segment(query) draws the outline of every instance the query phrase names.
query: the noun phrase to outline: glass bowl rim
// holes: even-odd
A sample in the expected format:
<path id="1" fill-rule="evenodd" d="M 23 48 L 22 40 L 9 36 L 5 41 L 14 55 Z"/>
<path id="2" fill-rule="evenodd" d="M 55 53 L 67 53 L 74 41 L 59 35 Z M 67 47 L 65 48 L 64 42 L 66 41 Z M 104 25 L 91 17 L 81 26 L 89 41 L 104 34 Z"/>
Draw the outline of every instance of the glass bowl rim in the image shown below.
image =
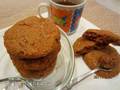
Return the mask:
<path id="1" fill-rule="evenodd" d="M 67 40 L 70 47 L 70 50 L 71 52 L 70 53 L 71 53 L 71 56 L 72 58 L 71 58 L 71 61 L 69 63 L 70 66 L 69 67 L 68 68 L 69 69 L 69 72 L 66 73 L 69 74 L 69 77 L 66 77 L 67 79 L 66 81 L 63 81 L 63 83 L 56 87 L 57 89 L 56 90 L 59 90 L 60 89 L 60 90 L 65 87 L 68 83 L 70 83 L 70 81 L 71 81 L 74 73 L 74 69 L 75 69 L 75 57 L 74 57 L 74 51 L 71 43 L 67 35 L 59 26 L 57 26 L 60 31 L 60 32 L 66 39 Z M 71 64 L 70 63 L 71 62 Z M 73 64 L 71 65 L 71 64 Z M 72 62 L 71 61 L 72 61 Z M 70 67 L 71 66 L 71 67 Z M 70 68 L 69 67 L 70 67 Z"/>

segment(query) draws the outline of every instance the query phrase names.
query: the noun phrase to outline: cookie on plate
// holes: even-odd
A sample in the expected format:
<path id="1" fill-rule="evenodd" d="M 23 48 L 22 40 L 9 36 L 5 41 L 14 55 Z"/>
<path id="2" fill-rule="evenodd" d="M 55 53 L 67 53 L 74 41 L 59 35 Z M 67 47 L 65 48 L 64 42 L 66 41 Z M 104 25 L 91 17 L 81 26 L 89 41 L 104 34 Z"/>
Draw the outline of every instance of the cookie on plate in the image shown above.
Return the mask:
<path id="1" fill-rule="evenodd" d="M 19 60 L 18 58 L 11 56 L 11 58 L 13 63 L 16 67 L 16 68 L 21 75 L 22 76 L 25 78 L 32 79 L 43 78 L 50 74 L 54 69 L 56 64 L 57 54 L 56 56 L 54 55 L 55 56 L 50 56 L 47 58 L 40 58 L 36 60 L 32 59 L 34 60 L 28 60 L 30 61 L 26 60 L 28 61 L 23 60 Z"/>
<path id="2" fill-rule="evenodd" d="M 100 49 L 105 47 L 106 46 L 101 46 L 101 47 L 96 45 L 96 43 L 92 41 L 85 39 L 81 37 L 79 37 L 75 42 L 73 46 L 74 52 L 76 57 L 77 56 L 84 55 L 85 54 L 92 50 L 96 49 Z"/>
<path id="3" fill-rule="evenodd" d="M 30 79 L 35 78 L 33 79 L 37 78 L 35 79 L 39 78 L 43 78 L 50 74 L 54 69 L 54 68 L 56 64 L 57 56 L 59 52 L 61 47 L 60 43 L 56 42 L 55 46 L 54 47 L 54 51 L 49 54 L 46 56 L 34 59 L 30 59 L 26 58 L 28 59 L 23 59 L 10 55 L 11 58 L 13 63 L 14 64 L 21 75 L 22 76 L 25 78 L 29 78 Z"/>
<path id="4" fill-rule="evenodd" d="M 98 46 L 104 46 L 109 44 L 110 43 L 117 45 L 120 45 L 120 36 L 114 33 L 107 30 L 101 30 L 93 29 L 89 29 L 81 36 L 84 36 L 82 37 L 92 41 L 96 42 Z"/>
<path id="5" fill-rule="evenodd" d="M 47 76 L 53 71 L 56 64 L 57 57 L 59 52 L 61 48 L 60 39 L 60 31 L 52 21 L 48 19 L 38 18 L 36 16 L 32 16 L 20 21 L 13 26 L 7 31 L 5 32 L 4 39 L 4 44 L 11 58 L 14 65 L 18 71 L 24 78 L 33 79 L 42 78 Z"/>
<path id="6" fill-rule="evenodd" d="M 98 71 L 96 74 L 101 77 L 104 78 L 112 78 L 118 75 L 120 71 L 120 57 L 118 53 L 113 47 L 109 46 L 107 46 L 107 47 L 101 50 L 94 50 L 90 52 L 84 56 L 84 60 L 88 67 L 93 70 L 94 69 L 101 65 L 103 68 L 110 68 L 113 70 L 111 71 Z"/>
<path id="7" fill-rule="evenodd" d="M 12 60 L 15 64 L 16 67 L 20 67 L 20 65 L 22 69 L 22 67 L 25 68 L 27 70 L 40 70 L 38 71 L 45 69 L 45 68 L 50 66 L 50 65 L 53 61 L 54 58 L 56 58 L 59 52 L 61 47 L 59 43 L 57 43 L 54 48 L 55 48 L 55 51 L 54 51 L 47 55 L 47 56 L 34 59 L 23 59 L 16 57 L 12 55 L 10 55 Z"/>
<path id="8" fill-rule="evenodd" d="M 56 42 L 60 40 L 60 33 L 58 29 L 54 23 L 51 23 L 53 22 L 47 19 L 39 18 L 38 18 L 34 16 L 30 17 L 28 17 L 28 18 L 19 22 L 12 26 L 9 30 L 5 32 L 4 39 L 4 44 L 9 54 L 10 53 L 12 55 L 16 56 L 20 58 L 36 58 L 40 57 L 38 58 L 45 56 L 53 51 L 53 48 Z"/>

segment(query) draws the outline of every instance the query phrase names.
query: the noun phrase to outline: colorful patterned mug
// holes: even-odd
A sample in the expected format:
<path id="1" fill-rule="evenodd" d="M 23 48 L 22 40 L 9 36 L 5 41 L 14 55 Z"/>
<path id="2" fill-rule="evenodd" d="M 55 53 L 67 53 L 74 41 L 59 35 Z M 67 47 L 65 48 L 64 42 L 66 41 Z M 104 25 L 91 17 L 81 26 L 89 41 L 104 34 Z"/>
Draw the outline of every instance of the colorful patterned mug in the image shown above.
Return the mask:
<path id="1" fill-rule="evenodd" d="M 38 9 L 39 13 L 40 16 L 42 17 L 41 9 L 44 7 L 48 9 L 48 17 L 50 17 L 53 21 L 54 19 L 55 24 L 56 24 L 62 28 L 67 34 L 71 34 L 75 32 L 77 28 L 79 22 L 83 9 L 86 2 L 86 0 L 49 0 L 49 4 L 45 3 L 41 3 Z"/>

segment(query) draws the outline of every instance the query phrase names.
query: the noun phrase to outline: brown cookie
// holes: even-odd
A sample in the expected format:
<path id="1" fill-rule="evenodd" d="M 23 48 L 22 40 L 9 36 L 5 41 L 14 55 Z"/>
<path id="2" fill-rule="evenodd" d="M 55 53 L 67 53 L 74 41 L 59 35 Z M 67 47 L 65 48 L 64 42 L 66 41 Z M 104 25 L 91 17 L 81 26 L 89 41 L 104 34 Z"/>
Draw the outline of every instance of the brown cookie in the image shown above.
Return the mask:
<path id="1" fill-rule="evenodd" d="M 36 59 L 27 60 L 23 59 L 19 59 L 15 57 L 11 56 L 11 58 L 13 62 L 16 67 L 17 69 L 20 65 L 21 66 L 27 70 L 41 70 L 45 69 L 45 68 L 50 66 L 50 65 L 53 61 L 52 60 L 56 57 L 57 57 L 56 53 L 55 55 L 49 55 L 45 57 L 43 57 Z M 15 64 L 16 64 L 17 65 L 15 65 Z"/>
<path id="2" fill-rule="evenodd" d="M 85 54 L 92 50 L 96 49 L 100 49 L 106 46 L 99 47 L 101 46 L 97 46 L 95 42 L 91 41 L 88 40 L 81 37 L 79 38 L 75 41 L 75 42 L 73 46 L 75 55 L 76 56 L 84 55 Z"/>
<path id="3" fill-rule="evenodd" d="M 56 59 L 61 47 L 60 42 L 56 41 L 56 44 L 54 46 L 54 51 L 47 55 L 47 56 L 34 59 L 21 59 L 17 57 L 10 55 L 11 58 L 13 63 L 17 69 L 18 71 L 21 75 L 22 76 L 25 78 L 32 78 L 30 79 L 35 78 L 41 78 L 46 76 L 51 73 L 54 68 L 56 61 Z"/>
<path id="4" fill-rule="evenodd" d="M 105 30 L 104 30 L 90 29 L 86 31 L 82 36 L 87 39 L 92 41 L 96 42 L 98 46 L 105 46 L 109 44 L 110 43 L 117 45 L 120 45 L 120 36 L 112 32 Z"/>
<path id="5" fill-rule="evenodd" d="M 55 59 L 53 58 L 56 58 L 58 54 L 59 50 L 60 52 L 60 46 L 61 48 L 60 43 L 56 43 L 55 48 L 54 46 L 55 50 L 53 52 L 48 55 L 47 56 L 35 59 L 20 59 L 14 56 L 10 55 L 12 60 L 16 67 L 17 69 L 20 65 L 21 66 L 27 70 L 43 70 L 45 68 L 50 66 L 50 64 L 54 61 L 51 61 Z"/>
<path id="6" fill-rule="evenodd" d="M 56 41 L 59 41 L 60 39 L 60 33 L 58 29 L 55 24 L 51 21 L 47 19 L 38 18 L 34 16 L 30 17 L 28 17 L 28 18 L 17 23 L 13 26 L 7 31 L 5 32 L 4 39 L 4 43 L 6 48 L 8 52 L 9 53 L 14 56 L 21 58 L 38 58 L 43 57 L 47 55 L 53 51 L 54 43 L 55 45 Z"/>
<path id="7" fill-rule="evenodd" d="M 117 67 L 119 63 L 117 59 L 116 61 L 116 54 L 114 57 L 113 55 L 109 56 L 108 54 L 104 55 L 103 56 L 99 58 L 98 63 L 100 65 L 97 65 L 104 69 L 111 69 L 116 68 L 116 65 Z"/>
<path id="8" fill-rule="evenodd" d="M 38 69 L 38 70 L 27 70 L 26 68 L 24 68 L 22 64 L 19 64 L 15 62 L 15 60 L 13 60 L 14 65 L 16 66 L 19 73 L 21 74 L 21 76 L 28 79 L 40 79 L 40 78 L 43 78 L 47 76 L 53 71 L 56 64 L 56 59 L 57 57 L 52 58 L 47 63 L 44 63 L 42 62 L 44 64 L 44 66 L 43 65 L 41 66 L 42 69 Z M 42 66 L 43 66 L 43 67 Z M 43 67 L 44 67 L 44 68 Z"/>
<path id="9" fill-rule="evenodd" d="M 113 47 L 109 46 L 107 46 L 107 47 L 101 50 L 94 50 L 90 52 L 84 56 L 84 60 L 88 67 L 93 70 L 94 69 L 101 65 L 103 68 L 112 68 L 112 71 L 98 71 L 96 74 L 101 77 L 104 78 L 112 78 L 118 75 L 120 71 L 120 57 L 118 53 Z"/>

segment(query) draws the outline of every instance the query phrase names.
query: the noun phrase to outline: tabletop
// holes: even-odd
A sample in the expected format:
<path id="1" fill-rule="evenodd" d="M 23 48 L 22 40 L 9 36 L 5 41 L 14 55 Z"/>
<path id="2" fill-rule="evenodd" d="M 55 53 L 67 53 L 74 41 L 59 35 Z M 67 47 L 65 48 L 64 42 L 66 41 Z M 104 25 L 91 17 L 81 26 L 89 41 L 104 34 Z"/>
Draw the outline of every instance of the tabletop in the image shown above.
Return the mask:
<path id="1" fill-rule="evenodd" d="M 99 1 L 104 1 L 102 0 L 87 0 L 87 4 L 86 5 L 83 13 L 83 17 L 84 17 L 88 20 L 95 24 L 102 29 L 109 30 L 110 30 L 119 34 L 120 34 L 120 14 L 117 13 L 109 9 L 97 2 L 97 1 L 101 2 Z M 119 1 L 120 3 L 120 0 L 113 0 L 115 1 Z M 103 2 L 107 1 L 109 0 L 106 0 Z M 119 8 L 120 10 L 120 6 L 119 4 Z"/>

